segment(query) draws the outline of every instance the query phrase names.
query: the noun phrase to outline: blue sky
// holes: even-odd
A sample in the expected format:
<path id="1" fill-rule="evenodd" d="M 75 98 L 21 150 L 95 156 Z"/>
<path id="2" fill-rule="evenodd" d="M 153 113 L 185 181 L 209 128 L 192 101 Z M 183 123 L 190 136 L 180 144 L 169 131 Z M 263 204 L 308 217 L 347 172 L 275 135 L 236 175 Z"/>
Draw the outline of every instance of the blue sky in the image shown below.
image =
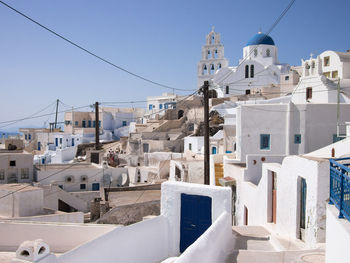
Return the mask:
<path id="1" fill-rule="evenodd" d="M 171 0 L 105 1 L 77 0 L 45 1 L 14 0 L 5 2 L 52 29 L 114 63 L 143 76 L 168 85 L 183 89 L 195 89 L 197 64 L 201 55 L 201 47 L 204 43 L 206 35 L 214 24 L 216 32 L 221 32 L 221 38 L 225 48 L 225 55 L 231 65 L 236 65 L 241 57 L 244 44 L 261 28 L 265 33 L 288 4 L 289 0 L 246 0 L 207 1 Z M 160 94 L 169 90 L 146 83 L 114 68 L 90 56 L 49 33 L 0 4 L 0 85 L 2 93 L 2 100 L 0 108 L 0 122 L 25 117 L 52 103 L 58 98 L 68 105 L 78 106 L 91 104 L 97 101 L 117 101 L 144 100 L 147 96 Z M 340 0 L 298 0 L 274 30 L 271 35 L 279 49 L 279 62 L 299 65 L 302 58 L 308 58 L 310 53 L 319 54 L 326 50 L 345 51 L 350 48 L 349 20 L 350 1 Z M 29 122 L 16 123 L 12 127 L 25 126 L 41 126 L 47 117 Z M 45 112 L 52 112 L 53 106 Z"/>

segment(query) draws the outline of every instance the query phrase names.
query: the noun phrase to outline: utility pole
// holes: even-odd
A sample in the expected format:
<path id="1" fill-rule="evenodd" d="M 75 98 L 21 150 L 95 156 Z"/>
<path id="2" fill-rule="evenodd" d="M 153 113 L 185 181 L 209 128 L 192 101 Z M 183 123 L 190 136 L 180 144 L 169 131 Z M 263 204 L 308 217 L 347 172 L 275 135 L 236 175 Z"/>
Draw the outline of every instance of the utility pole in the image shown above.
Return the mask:
<path id="1" fill-rule="evenodd" d="M 99 103 L 97 102 L 95 102 L 95 149 L 98 150 L 100 149 L 99 140 Z"/>
<path id="2" fill-rule="evenodd" d="M 202 88 L 204 100 L 204 184 L 209 185 L 209 166 L 210 162 L 209 157 L 209 81 L 204 81 L 204 84 Z"/>
<path id="3" fill-rule="evenodd" d="M 58 110 L 59 103 L 59 99 L 57 99 L 56 104 L 56 111 L 55 120 L 54 129 L 56 129 L 57 125 Z"/>

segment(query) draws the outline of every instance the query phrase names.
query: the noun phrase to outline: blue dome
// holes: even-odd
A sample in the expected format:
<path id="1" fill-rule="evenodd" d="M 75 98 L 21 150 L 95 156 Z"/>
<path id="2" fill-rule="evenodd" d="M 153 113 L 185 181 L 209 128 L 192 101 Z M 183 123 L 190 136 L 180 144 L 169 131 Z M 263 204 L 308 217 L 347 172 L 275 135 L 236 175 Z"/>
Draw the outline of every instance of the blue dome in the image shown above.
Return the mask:
<path id="1" fill-rule="evenodd" d="M 273 40 L 270 36 L 267 35 L 262 33 L 259 33 L 254 36 L 247 42 L 246 46 L 255 45 L 262 45 L 260 44 L 267 45 L 275 45 L 274 41 Z"/>

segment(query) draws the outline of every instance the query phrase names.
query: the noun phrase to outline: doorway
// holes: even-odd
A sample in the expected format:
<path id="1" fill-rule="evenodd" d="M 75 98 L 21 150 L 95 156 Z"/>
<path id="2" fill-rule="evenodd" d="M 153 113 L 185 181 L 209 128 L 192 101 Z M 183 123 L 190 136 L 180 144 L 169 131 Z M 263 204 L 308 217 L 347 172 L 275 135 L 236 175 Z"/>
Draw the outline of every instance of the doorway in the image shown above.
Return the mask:
<path id="1" fill-rule="evenodd" d="M 276 224 L 277 206 L 277 178 L 276 173 L 272 171 L 272 222 Z"/>
<path id="2" fill-rule="evenodd" d="M 206 196 L 194 195 L 190 195 L 182 193 L 181 196 L 181 206 L 180 229 L 180 252 L 183 252 L 191 245 L 211 226 L 212 222 L 212 201 L 211 197 Z"/>
<path id="3" fill-rule="evenodd" d="M 305 239 L 305 233 L 306 223 L 305 225 L 306 217 L 306 204 L 307 188 L 307 184 L 305 179 L 303 178 L 301 178 L 300 185 L 300 225 L 300 239 L 303 240 Z"/>

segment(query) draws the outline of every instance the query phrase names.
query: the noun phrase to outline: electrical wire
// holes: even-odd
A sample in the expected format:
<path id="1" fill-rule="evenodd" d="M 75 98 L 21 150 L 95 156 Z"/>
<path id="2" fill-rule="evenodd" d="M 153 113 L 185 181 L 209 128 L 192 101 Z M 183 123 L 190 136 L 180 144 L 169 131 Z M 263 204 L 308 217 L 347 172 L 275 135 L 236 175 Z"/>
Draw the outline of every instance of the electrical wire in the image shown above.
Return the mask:
<path id="1" fill-rule="evenodd" d="M 291 0 L 288 5 L 279 16 L 272 25 L 266 33 L 263 39 L 261 40 L 265 40 L 274 29 L 277 25 L 290 9 L 294 4 L 296 0 Z M 253 49 L 252 49 L 249 54 L 242 59 L 239 64 L 236 68 L 236 71 L 250 56 L 257 48 L 257 47 Z M 222 81 L 226 80 L 233 72 L 233 71 L 229 73 Z"/>
<path id="2" fill-rule="evenodd" d="M 115 64 L 112 62 L 98 55 L 67 38 L 35 20 L 32 18 L 21 12 L 13 7 L 2 1 L 0 1 L 0 3 L 13 11 L 27 19 L 42 28 L 51 33 L 57 37 L 65 41 L 79 49 L 96 58 L 99 60 L 104 62 L 124 72 L 142 80 L 155 85 L 165 88 L 173 90 L 184 91 L 191 91 L 194 89 L 182 89 L 169 86 L 150 79 L 142 76 Z"/>

